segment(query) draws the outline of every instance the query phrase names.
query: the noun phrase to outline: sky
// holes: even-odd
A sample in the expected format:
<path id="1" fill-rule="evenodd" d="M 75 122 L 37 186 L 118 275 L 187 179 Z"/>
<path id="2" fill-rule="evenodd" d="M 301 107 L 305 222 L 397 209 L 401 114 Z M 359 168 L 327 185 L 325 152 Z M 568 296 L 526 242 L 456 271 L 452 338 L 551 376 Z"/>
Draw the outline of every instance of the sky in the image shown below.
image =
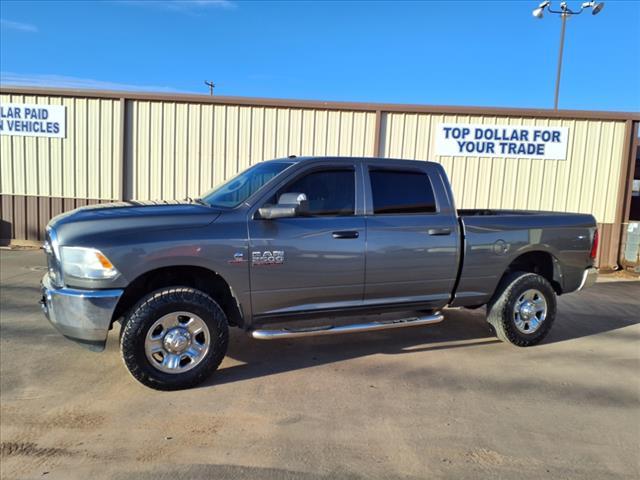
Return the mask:
<path id="1" fill-rule="evenodd" d="M 553 108 L 561 18 L 548 13 L 541 21 L 531 16 L 537 1 L 413 2 L 247 2 L 226 0 L 57 2 L 0 0 L 0 83 L 56 87 L 208 93 L 204 79 L 216 82 L 215 94 L 235 96 L 444 105 Z M 568 19 L 559 105 L 560 109 L 640 111 L 640 2 L 607 1 L 601 13 L 594 17 L 589 10 Z M 568 1 L 569 7 L 579 9 L 582 2 Z"/>

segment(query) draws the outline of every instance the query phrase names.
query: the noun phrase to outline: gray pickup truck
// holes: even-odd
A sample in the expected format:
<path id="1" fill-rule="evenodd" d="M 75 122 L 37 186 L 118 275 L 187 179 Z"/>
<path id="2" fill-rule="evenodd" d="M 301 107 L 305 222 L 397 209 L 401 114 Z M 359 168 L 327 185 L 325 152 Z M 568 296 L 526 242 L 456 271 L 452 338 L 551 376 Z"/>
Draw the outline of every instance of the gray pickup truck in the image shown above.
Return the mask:
<path id="1" fill-rule="evenodd" d="M 456 210 L 448 178 L 439 163 L 371 158 L 293 157 L 259 163 L 199 198 L 176 202 L 126 202 L 84 207 L 55 217 L 48 226 L 45 247 L 49 269 L 42 282 L 42 305 L 45 315 L 62 334 L 95 350 L 103 350 L 109 330 L 120 321 L 120 349 L 128 370 L 139 382 L 161 391 L 196 386 L 219 366 L 227 350 L 229 325 L 238 327 L 260 340 L 354 332 L 430 324 L 441 321 L 444 307 L 487 307 L 487 320 L 500 340 L 519 346 L 537 345 L 548 333 L 556 314 L 556 295 L 577 291 L 594 283 L 598 272 L 593 267 L 598 239 L 595 219 L 591 215 L 499 210 Z M 381 321 L 380 313 L 411 312 Z M 344 322 L 358 314 L 360 323 Z"/>

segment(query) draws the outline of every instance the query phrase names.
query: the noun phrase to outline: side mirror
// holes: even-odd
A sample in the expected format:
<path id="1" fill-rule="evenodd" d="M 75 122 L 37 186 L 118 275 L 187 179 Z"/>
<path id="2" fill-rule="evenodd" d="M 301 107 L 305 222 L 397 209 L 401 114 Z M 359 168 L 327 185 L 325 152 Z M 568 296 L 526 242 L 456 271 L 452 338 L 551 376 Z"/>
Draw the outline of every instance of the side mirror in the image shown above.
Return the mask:
<path id="1" fill-rule="evenodd" d="M 263 207 L 258 210 L 261 218 L 270 220 L 280 218 L 288 218 L 298 216 L 304 214 L 308 211 L 308 205 L 307 196 L 303 193 L 284 193 L 279 197 L 277 205 L 273 206 L 267 206 Z"/>

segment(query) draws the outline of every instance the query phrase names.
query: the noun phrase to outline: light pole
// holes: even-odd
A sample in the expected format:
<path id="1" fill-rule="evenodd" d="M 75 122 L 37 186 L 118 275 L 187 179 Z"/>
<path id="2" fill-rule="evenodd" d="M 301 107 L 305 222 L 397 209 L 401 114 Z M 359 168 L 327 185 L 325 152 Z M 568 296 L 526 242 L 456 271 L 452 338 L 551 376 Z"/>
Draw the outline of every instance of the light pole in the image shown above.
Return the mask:
<path id="1" fill-rule="evenodd" d="M 560 10 L 553 10 L 550 5 L 551 2 L 547 0 L 539 4 L 539 6 L 532 11 L 533 16 L 542 20 L 545 9 L 550 13 L 559 14 L 562 22 L 561 29 L 560 42 L 555 90 L 554 109 L 558 110 L 558 104 L 560 81 L 562 65 L 564 42 L 566 26 L 566 21 L 568 17 L 582 13 L 585 9 L 592 8 L 592 15 L 596 15 L 604 8 L 604 2 L 598 2 L 593 1 L 582 3 L 580 10 L 574 11 L 568 8 L 566 0 L 560 3 Z"/>

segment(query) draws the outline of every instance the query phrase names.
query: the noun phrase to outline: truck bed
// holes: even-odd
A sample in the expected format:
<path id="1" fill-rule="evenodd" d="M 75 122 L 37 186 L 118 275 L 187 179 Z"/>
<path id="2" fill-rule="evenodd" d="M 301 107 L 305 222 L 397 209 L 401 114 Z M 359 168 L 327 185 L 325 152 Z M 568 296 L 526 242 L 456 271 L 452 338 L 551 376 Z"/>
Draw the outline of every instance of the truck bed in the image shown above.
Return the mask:
<path id="1" fill-rule="evenodd" d="M 565 218 L 568 216 L 576 215 L 580 215 L 580 214 L 556 212 L 521 210 L 483 209 L 458 209 L 457 211 L 459 216 L 467 217 L 474 216 L 519 216 L 517 215 L 530 216 L 535 215 L 546 216 L 550 215 Z"/>
<path id="2" fill-rule="evenodd" d="M 559 294 L 578 290 L 590 251 L 596 226 L 595 218 L 587 214 L 508 210 L 478 209 L 459 209 L 458 213 L 462 239 L 462 267 L 452 306 L 467 306 L 480 305 L 489 301 L 503 275 L 511 267 L 517 269 L 518 261 L 522 260 L 547 271 L 556 279 L 554 286 Z"/>

